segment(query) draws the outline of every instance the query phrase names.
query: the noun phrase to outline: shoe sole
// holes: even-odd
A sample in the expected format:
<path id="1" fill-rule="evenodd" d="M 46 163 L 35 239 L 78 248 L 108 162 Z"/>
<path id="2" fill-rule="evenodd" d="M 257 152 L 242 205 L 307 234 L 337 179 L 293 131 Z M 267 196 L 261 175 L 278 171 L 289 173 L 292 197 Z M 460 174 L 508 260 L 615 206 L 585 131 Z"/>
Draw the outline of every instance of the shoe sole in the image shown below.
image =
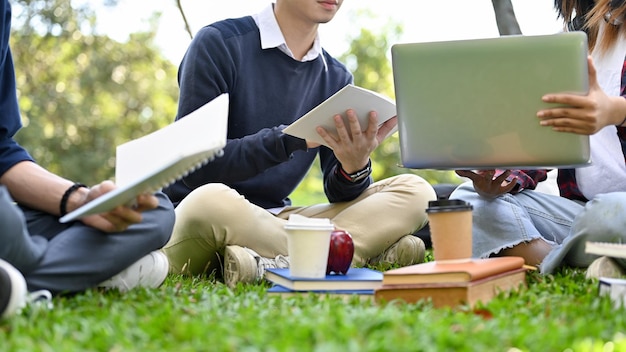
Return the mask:
<path id="1" fill-rule="evenodd" d="M 161 276 L 157 277 L 157 280 L 152 282 L 153 283 L 148 283 L 143 286 L 151 288 L 157 288 L 161 286 L 164 282 L 169 272 L 169 261 L 166 255 L 159 251 L 155 251 L 151 253 L 154 259 L 155 264 L 153 270 L 161 274 Z"/>
<path id="2" fill-rule="evenodd" d="M 242 247 L 233 245 L 225 247 L 224 258 L 224 282 L 227 286 L 232 288 L 235 287 L 238 282 L 247 283 L 255 282 L 257 279 L 256 269 L 258 265 L 253 256 Z M 254 268 L 255 270 L 243 272 L 245 268 Z"/>
<path id="3" fill-rule="evenodd" d="M 27 288 L 25 280 L 22 274 L 12 266 L 4 261 L 0 260 L 0 268 L 6 275 L 9 279 L 10 285 L 10 294 L 8 303 L 4 310 L 0 316 L 0 320 L 12 315 L 16 312 L 25 307 L 26 304 Z"/>

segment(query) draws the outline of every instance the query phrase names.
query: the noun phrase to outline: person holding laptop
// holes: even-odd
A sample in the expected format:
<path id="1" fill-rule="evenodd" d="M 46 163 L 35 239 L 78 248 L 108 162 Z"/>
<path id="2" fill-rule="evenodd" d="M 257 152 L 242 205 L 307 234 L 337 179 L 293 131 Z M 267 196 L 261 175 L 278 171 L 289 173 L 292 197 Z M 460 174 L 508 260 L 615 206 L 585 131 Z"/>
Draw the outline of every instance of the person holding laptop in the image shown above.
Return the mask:
<path id="1" fill-rule="evenodd" d="M 223 155 L 165 190 L 177 207 L 173 236 L 163 250 L 170 260 L 171 272 L 196 275 L 216 273 L 228 286 L 258 281 L 267 267 L 288 267 L 287 236 L 284 226 L 290 214 L 330 219 L 336 228 L 346 230 L 352 235 L 355 248 L 353 265 L 390 261 L 403 266 L 423 261 L 425 248 L 422 240 L 412 234 L 427 223 L 425 211 L 428 201 L 436 198 L 434 189 L 423 178 L 407 173 L 373 183 L 370 154 L 397 123 L 395 116 L 377 128 L 377 112 L 370 112 L 368 129 L 361 127 L 354 112 L 347 107 L 348 122 L 344 123 L 340 115 L 335 116 L 336 134 L 321 128 L 316 130 L 331 148 L 285 134 L 284 128 L 354 80 L 346 67 L 328 54 L 321 46 L 317 31 L 319 24 L 331 21 L 344 0 L 278 0 L 256 15 L 221 21 L 202 28 L 192 41 L 179 68 L 180 94 L 177 119 L 223 93 L 230 93 L 228 141 Z M 318 155 L 323 175 L 324 190 L 330 203 L 301 207 L 292 205 L 289 196 L 304 178 Z"/>
<path id="2" fill-rule="evenodd" d="M 0 228 L 0 317 L 13 314 L 24 299 L 25 290 L 46 290 L 54 294 L 78 292 L 97 286 L 127 290 L 136 286 L 159 286 L 167 276 L 167 258 L 158 251 L 170 237 L 174 221 L 173 205 L 164 194 L 137 197 L 137 208 L 119 207 L 107 213 L 89 216 L 79 221 L 63 224 L 59 222 L 59 217 L 112 190 L 116 186 L 108 180 L 90 188 L 52 173 L 35 163 L 31 156 L 13 137 L 22 126 L 17 97 L 15 74 L 9 40 L 11 29 L 11 6 L 8 0 L 0 0 Z"/>
<path id="3" fill-rule="evenodd" d="M 587 277 L 614 276 L 626 272 L 617 262 L 607 258 L 585 254 L 585 241 L 626 242 L 626 132 L 626 101 L 625 97 L 626 71 L 626 27 L 624 23 L 626 1 L 555 0 L 555 8 L 569 30 L 583 30 L 587 32 L 590 54 L 588 59 L 589 91 L 587 95 L 577 95 L 557 92 L 543 96 L 543 101 L 555 104 L 554 108 L 537 111 L 538 123 L 559 132 L 590 135 L 591 166 L 572 169 L 559 169 L 557 180 L 560 196 L 542 193 L 534 190 L 538 183 L 546 180 L 547 170 L 505 170 L 457 171 L 458 175 L 467 177 L 472 181 L 460 185 L 449 197 L 469 201 L 474 206 L 473 255 L 477 257 L 512 255 L 524 257 L 527 264 L 538 265 L 542 273 L 549 274 L 562 265 L 577 267 L 588 267 Z"/>

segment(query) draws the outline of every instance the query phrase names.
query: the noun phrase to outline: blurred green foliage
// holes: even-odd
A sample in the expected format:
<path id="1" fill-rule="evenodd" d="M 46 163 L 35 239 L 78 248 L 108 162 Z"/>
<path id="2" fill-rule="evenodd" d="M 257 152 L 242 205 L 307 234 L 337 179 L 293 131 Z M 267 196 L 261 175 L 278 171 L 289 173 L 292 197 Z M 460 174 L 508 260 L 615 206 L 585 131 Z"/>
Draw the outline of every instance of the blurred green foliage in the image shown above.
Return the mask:
<path id="1" fill-rule="evenodd" d="M 38 1 L 21 0 L 13 2 L 14 22 L 11 44 L 15 63 L 19 99 L 24 127 L 15 138 L 27 148 L 39 163 L 50 170 L 73 180 L 91 184 L 114 177 L 116 145 L 144 135 L 170 123 L 175 115 L 178 91 L 176 79 L 176 68 L 162 56 L 153 41 L 156 29 L 145 33 L 134 33 L 127 42 L 121 43 L 95 33 L 96 16 L 88 7 L 73 8 L 70 0 Z"/>

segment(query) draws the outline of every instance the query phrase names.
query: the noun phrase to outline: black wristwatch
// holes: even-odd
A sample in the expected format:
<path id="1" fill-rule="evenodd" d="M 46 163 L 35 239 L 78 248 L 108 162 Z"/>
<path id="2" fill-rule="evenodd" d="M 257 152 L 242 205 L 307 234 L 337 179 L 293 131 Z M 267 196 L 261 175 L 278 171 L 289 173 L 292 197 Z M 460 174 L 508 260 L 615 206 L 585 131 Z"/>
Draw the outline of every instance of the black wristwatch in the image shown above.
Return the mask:
<path id="1" fill-rule="evenodd" d="M 351 174 L 348 174 L 341 166 L 340 164 L 338 167 L 339 171 L 344 178 L 349 181 L 353 183 L 355 183 L 366 178 L 370 175 L 372 170 L 371 167 L 371 159 L 366 166 L 366 167 L 358 171 Z"/>

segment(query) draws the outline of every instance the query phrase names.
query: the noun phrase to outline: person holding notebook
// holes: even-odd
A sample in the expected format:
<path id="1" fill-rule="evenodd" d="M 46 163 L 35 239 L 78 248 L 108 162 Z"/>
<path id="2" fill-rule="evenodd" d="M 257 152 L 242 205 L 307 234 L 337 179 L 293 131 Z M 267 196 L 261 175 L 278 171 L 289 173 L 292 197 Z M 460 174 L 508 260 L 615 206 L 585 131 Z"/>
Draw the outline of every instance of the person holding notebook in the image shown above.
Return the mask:
<path id="1" fill-rule="evenodd" d="M 54 294 L 77 292 L 96 286 L 126 290 L 139 285 L 150 286 L 159 286 L 166 277 L 168 265 L 166 257 L 158 251 L 169 239 L 174 221 L 174 207 L 164 194 L 137 197 L 137 208 L 119 207 L 111 212 L 90 216 L 70 224 L 61 224 L 58 217 L 113 189 L 115 185 L 109 180 L 90 188 L 52 173 L 35 163 L 29 153 L 15 141 L 14 136 L 22 126 L 17 97 L 15 74 L 9 40 L 11 29 L 11 7 L 8 0 L 0 0 L 0 222 L 0 273 L 3 277 L 0 289 L 0 315 L 11 315 L 16 310 L 17 302 L 24 302 L 22 287 L 27 287 L 28 291 L 46 290 Z"/>
<path id="2" fill-rule="evenodd" d="M 355 246 L 354 264 L 389 262 L 406 265 L 424 261 L 424 243 L 412 233 L 425 225 L 427 202 L 436 198 L 434 189 L 424 179 L 412 174 L 400 175 L 372 183 L 370 154 L 398 121 L 394 117 L 377 128 L 376 112 L 370 112 L 368 129 L 363 130 L 354 113 L 346 106 L 349 123 L 345 124 L 338 114 L 335 118 L 338 135 L 320 128 L 316 131 L 333 149 L 282 133 L 284 128 L 354 80 L 346 67 L 322 49 L 317 31 L 319 24 L 330 21 L 341 6 L 343 0 L 278 0 L 256 15 L 216 22 L 201 29 L 190 44 L 179 68 L 180 95 L 177 119 L 223 93 L 230 93 L 228 142 L 222 156 L 164 190 L 176 205 L 176 221 L 172 237 L 163 250 L 169 258 L 172 272 L 198 275 L 215 273 L 231 287 L 240 282 L 255 282 L 262 277 L 266 267 L 288 267 L 287 234 L 283 227 L 291 213 L 316 218 L 329 218 L 337 228 L 349 231 Z M 319 154 L 324 186 L 329 203 L 302 207 L 292 207 L 289 196 L 305 176 Z"/>
<path id="3" fill-rule="evenodd" d="M 625 161 L 626 145 L 626 43 L 624 19 L 626 12 L 626 1 L 555 0 L 555 8 L 570 30 L 583 30 L 587 32 L 590 54 L 589 62 L 589 93 L 584 96 L 564 93 L 547 94 L 542 98 L 545 102 L 557 104 L 554 108 L 537 111 L 538 123 L 559 132 L 590 135 L 592 165 L 575 169 L 559 169 L 557 180 L 560 196 L 533 191 L 537 183 L 546 180 L 547 170 L 506 170 L 456 171 L 460 175 L 470 178 L 471 182 L 461 184 L 450 197 L 467 201 L 474 205 L 473 256 L 486 257 L 497 255 L 516 255 L 524 257 L 528 265 L 539 265 L 542 273 L 549 274 L 562 265 L 577 267 L 588 267 L 587 276 L 615 275 L 626 272 L 611 259 L 585 254 L 585 241 L 626 242 L 626 165 Z"/>

